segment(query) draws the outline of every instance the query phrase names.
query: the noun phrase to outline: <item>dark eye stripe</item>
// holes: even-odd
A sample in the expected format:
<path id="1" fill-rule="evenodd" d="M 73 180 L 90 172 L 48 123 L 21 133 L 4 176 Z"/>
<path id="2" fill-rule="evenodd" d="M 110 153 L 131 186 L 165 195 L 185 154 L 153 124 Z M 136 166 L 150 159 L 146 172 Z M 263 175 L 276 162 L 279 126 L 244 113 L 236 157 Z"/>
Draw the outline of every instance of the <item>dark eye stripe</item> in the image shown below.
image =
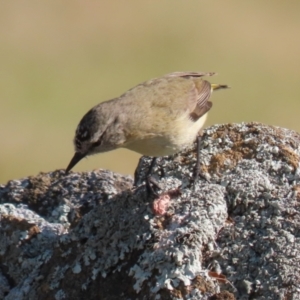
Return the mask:
<path id="1" fill-rule="evenodd" d="M 81 142 L 78 138 L 77 140 L 76 138 L 75 143 L 77 149 L 81 149 Z"/>

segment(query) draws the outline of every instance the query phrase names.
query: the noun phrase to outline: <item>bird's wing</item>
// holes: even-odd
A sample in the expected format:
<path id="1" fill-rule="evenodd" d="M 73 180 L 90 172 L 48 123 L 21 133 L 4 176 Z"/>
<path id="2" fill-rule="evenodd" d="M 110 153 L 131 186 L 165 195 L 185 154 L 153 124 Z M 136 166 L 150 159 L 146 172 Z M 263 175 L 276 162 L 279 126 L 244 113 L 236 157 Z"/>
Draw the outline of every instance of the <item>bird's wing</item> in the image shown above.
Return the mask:
<path id="1" fill-rule="evenodd" d="M 187 78 L 194 77 L 199 77 L 208 76 L 212 76 L 216 74 L 215 72 L 193 72 L 187 71 L 189 72 L 176 72 L 170 73 L 164 76 L 167 77 L 189 77 Z"/>
<path id="2" fill-rule="evenodd" d="M 191 120 L 196 121 L 204 115 L 210 110 L 212 106 L 212 102 L 208 101 L 211 95 L 211 84 L 207 81 L 198 79 L 194 81 L 194 85 L 192 89 L 189 101 L 189 103 L 188 107 L 190 112 L 190 116 Z"/>
<path id="3" fill-rule="evenodd" d="M 211 84 L 207 81 L 204 80 L 200 77 L 207 76 L 212 76 L 217 73 L 211 72 L 174 72 L 163 76 L 169 78 L 183 78 L 188 81 L 186 86 L 190 86 L 191 89 L 188 96 L 187 107 L 191 120 L 196 121 L 204 115 L 210 110 L 212 106 L 212 102 L 208 101 L 210 97 L 211 93 Z M 184 92 L 184 88 L 180 91 Z M 179 91 L 178 95 L 181 93 Z"/>

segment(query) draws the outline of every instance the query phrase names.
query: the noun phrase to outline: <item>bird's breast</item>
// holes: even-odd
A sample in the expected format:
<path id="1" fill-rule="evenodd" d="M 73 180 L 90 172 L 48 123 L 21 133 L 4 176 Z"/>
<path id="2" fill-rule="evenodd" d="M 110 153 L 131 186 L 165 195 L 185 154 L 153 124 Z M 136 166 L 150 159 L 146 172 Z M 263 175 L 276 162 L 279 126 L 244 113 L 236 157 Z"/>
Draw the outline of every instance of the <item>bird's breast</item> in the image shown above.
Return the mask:
<path id="1" fill-rule="evenodd" d="M 123 146 L 123 147 L 144 155 L 158 157 L 171 155 L 176 153 L 191 145 L 195 140 L 206 119 L 206 115 L 205 115 L 195 122 L 186 117 L 181 119 L 177 120 L 171 124 L 165 123 L 165 127 L 160 128 L 160 130 L 155 129 L 149 132 L 143 132 L 138 130 Z"/>

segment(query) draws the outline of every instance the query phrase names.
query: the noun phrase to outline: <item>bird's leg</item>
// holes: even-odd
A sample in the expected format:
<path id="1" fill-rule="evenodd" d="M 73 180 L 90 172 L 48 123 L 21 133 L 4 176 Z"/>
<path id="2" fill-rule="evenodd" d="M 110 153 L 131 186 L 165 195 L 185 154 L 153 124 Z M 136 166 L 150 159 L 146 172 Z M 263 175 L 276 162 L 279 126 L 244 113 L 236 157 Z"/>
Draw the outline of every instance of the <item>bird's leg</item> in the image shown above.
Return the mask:
<path id="1" fill-rule="evenodd" d="M 140 184 L 142 180 L 141 179 L 139 175 L 140 175 L 143 164 L 143 158 L 142 156 L 139 160 L 139 162 L 134 173 L 134 184 L 132 184 L 136 187 Z"/>
<path id="2" fill-rule="evenodd" d="M 201 136 L 197 136 L 197 155 L 196 168 L 196 172 L 194 180 L 195 183 L 198 180 L 200 171 L 200 146 L 201 138 L 202 138 Z"/>
<path id="3" fill-rule="evenodd" d="M 154 167 L 157 160 L 156 156 L 155 158 L 154 156 L 151 162 L 150 166 L 147 173 L 146 180 L 146 187 L 148 194 L 153 195 L 157 197 L 158 195 L 154 190 L 152 185 L 151 184 L 155 185 L 155 186 L 159 187 L 158 183 L 156 181 L 151 175 Z"/>
<path id="4" fill-rule="evenodd" d="M 157 187 L 157 188 L 161 189 L 161 185 L 159 183 L 154 177 L 150 175 L 146 180 L 147 192 L 151 197 L 151 195 L 155 196 L 155 198 L 159 197 L 159 195 L 155 190 L 154 192 L 153 186 Z"/>
<path id="5" fill-rule="evenodd" d="M 202 136 L 197 136 L 197 158 L 195 170 L 193 181 L 193 189 L 195 189 L 195 186 L 199 178 L 200 177 L 209 182 L 210 181 L 209 179 L 205 174 L 201 173 L 200 164 L 200 152 L 201 142 Z"/>
<path id="6" fill-rule="evenodd" d="M 156 179 L 152 176 L 152 172 L 154 167 L 157 160 L 157 157 L 154 157 L 151 162 L 149 169 L 147 173 L 146 180 L 146 185 L 147 191 L 149 195 L 153 195 L 156 197 L 158 197 L 159 196 L 157 192 L 155 192 L 153 188 L 154 186 L 160 189 L 162 189 L 162 188 Z"/>
<path id="7" fill-rule="evenodd" d="M 146 174 L 146 186 L 147 192 L 149 195 L 153 195 L 157 197 L 159 195 L 154 191 L 153 186 L 154 186 L 158 188 L 161 188 L 159 184 L 152 175 L 152 172 L 154 167 L 157 160 L 157 159 L 155 156 L 151 161 L 150 165 Z M 140 159 L 137 167 L 134 174 L 134 186 L 139 186 L 142 182 L 143 180 L 144 179 L 139 176 L 142 172 L 143 166 L 144 166 L 143 157 L 140 158 Z"/>
<path id="8" fill-rule="evenodd" d="M 193 187 L 195 190 L 195 186 L 199 178 L 200 168 L 200 146 L 201 138 L 202 138 L 201 136 L 197 136 L 197 156 L 195 172 L 194 176 Z"/>

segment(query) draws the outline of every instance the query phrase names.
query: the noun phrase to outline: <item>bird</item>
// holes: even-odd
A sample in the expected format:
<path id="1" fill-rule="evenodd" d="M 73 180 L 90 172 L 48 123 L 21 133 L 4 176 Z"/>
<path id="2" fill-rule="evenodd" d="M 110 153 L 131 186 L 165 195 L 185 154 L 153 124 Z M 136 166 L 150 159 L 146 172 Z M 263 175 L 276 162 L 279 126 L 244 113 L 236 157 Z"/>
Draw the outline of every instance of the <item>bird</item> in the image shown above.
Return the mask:
<path id="1" fill-rule="evenodd" d="M 153 192 L 149 179 L 153 167 L 158 157 L 171 155 L 179 152 L 192 144 L 196 139 L 199 145 L 197 137 L 198 133 L 205 123 L 208 111 L 212 108 L 212 103 L 209 99 L 213 91 L 228 88 L 227 84 L 213 84 L 202 78 L 206 76 L 214 76 L 215 72 L 173 72 L 160 77 L 149 80 L 137 85 L 118 97 L 98 104 L 92 108 L 83 116 L 76 129 L 74 141 L 75 153 L 66 169 L 66 175 L 83 158 L 94 154 L 101 153 L 121 148 L 126 148 L 143 155 L 154 157 L 148 172 L 146 184 Z M 199 154 L 196 161 L 199 166 Z"/>

